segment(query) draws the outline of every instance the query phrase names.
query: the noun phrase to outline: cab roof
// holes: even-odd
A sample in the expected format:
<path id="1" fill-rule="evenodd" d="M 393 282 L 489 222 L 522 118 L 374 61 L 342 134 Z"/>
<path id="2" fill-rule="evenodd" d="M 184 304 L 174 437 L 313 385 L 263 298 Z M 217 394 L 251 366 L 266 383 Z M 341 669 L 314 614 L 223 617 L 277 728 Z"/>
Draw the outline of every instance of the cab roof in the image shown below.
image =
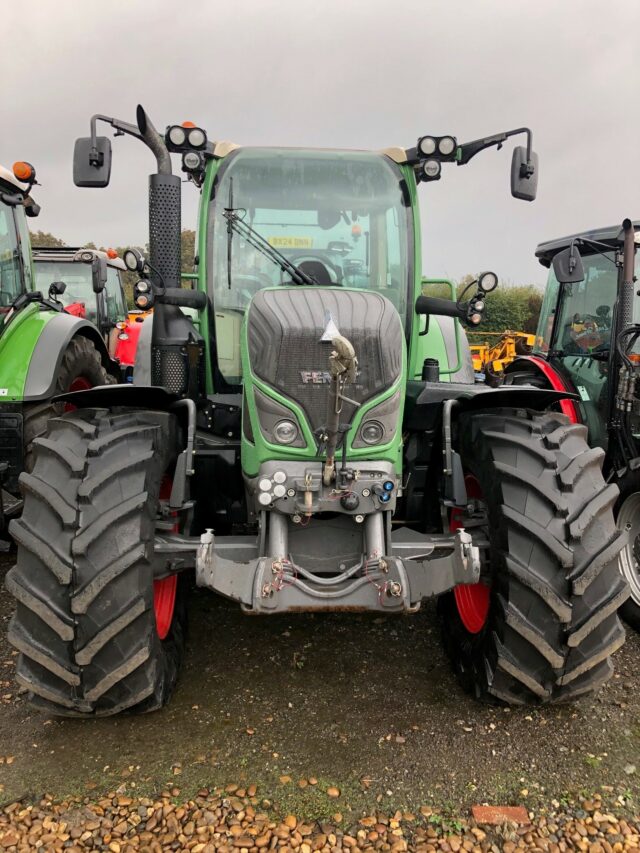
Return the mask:
<path id="1" fill-rule="evenodd" d="M 97 257 L 105 258 L 108 266 L 124 271 L 127 269 L 123 261 L 120 257 L 110 258 L 105 251 L 83 247 L 71 247 L 67 246 L 59 247 L 42 247 L 32 246 L 32 254 L 34 261 L 57 261 L 70 262 L 79 261 L 78 254 L 81 252 L 90 252 Z"/>
<path id="2" fill-rule="evenodd" d="M 589 239 L 610 245 L 612 249 L 621 246 L 622 240 L 622 226 L 618 224 L 585 231 L 541 243 L 536 248 L 535 255 L 543 266 L 550 267 L 553 257 L 561 250 L 571 245 L 572 241 L 579 237 Z M 633 222 L 635 232 L 635 242 L 640 244 L 640 219 Z M 584 254 L 591 254 L 590 249 L 586 246 L 580 250 Z"/>
<path id="3" fill-rule="evenodd" d="M 19 190 L 25 193 L 25 188 L 15 177 L 12 171 L 0 165 L 0 179 L 10 184 Z"/>

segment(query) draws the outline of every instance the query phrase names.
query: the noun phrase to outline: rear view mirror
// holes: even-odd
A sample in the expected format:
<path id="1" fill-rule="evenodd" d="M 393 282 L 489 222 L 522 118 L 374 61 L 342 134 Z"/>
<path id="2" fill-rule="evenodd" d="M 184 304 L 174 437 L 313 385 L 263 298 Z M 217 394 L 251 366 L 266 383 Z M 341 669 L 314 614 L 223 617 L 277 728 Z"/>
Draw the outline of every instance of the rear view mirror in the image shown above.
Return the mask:
<path id="1" fill-rule="evenodd" d="M 50 286 L 48 293 L 50 298 L 54 298 L 61 295 L 65 293 L 66 287 L 66 283 L 61 281 L 53 281 Z"/>
<path id="2" fill-rule="evenodd" d="M 573 245 L 557 253 L 553 258 L 552 264 L 554 273 L 559 283 L 564 284 L 568 284 L 577 283 L 584 280 L 584 269 L 580 253 L 577 247 Z"/>
<path id="3" fill-rule="evenodd" d="M 73 178 L 75 186 L 82 187 L 104 188 L 109 185 L 112 157 L 111 142 L 108 137 L 95 137 L 95 146 L 91 137 L 77 138 L 74 149 L 73 168 Z"/>
<path id="4" fill-rule="evenodd" d="M 99 294 L 104 290 L 107 282 L 107 272 L 108 268 L 106 259 L 102 257 L 95 257 L 92 261 L 92 284 L 94 293 Z"/>
<path id="5" fill-rule="evenodd" d="M 532 151 L 529 162 L 527 159 L 527 148 L 523 146 L 518 146 L 513 150 L 511 169 L 511 193 L 514 198 L 528 201 L 532 201 L 536 198 L 538 177 L 538 155 Z"/>

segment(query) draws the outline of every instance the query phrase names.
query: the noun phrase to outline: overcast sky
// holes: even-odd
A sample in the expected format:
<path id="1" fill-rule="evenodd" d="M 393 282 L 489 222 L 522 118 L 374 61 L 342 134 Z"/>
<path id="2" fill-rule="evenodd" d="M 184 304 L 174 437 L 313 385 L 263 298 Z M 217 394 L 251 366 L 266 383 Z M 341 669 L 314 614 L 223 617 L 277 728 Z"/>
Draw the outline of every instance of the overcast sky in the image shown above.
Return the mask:
<path id="1" fill-rule="evenodd" d="M 532 255 L 538 241 L 640 215 L 640 0 L 467 0 L 463 2 L 357 0 L 107 0 L 100 3 L 83 0 L 3 0 L 1 162 L 9 167 L 17 158 L 32 161 L 42 184 L 35 195 L 43 211 L 32 227 L 50 231 L 73 244 L 91 240 L 100 245 L 142 244 L 147 240 L 147 176 L 154 162 L 150 153 L 132 138 L 115 139 L 112 181 L 108 190 L 75 189 L 71 176 L 73 141 L 88 134 L 90 114 L 100 112 L 134 122 L 136 103 L 142 103 L 158 128 L 187 119 L 205 127 L 211 139 L 229 139 L 243 144 L 370 148 L 414 145 L 418 135 L 451 133 L 463 142 L 524 125 L 531 126 L 540 160 L 538 199 L 532 204 L 512 199 L 509 192 L 511 145 L 482 152 L 466 167 L 445 167 L 442 181 L 420 187 L 424 239 L 423 268 L 426 275 L 459 277 L 468 272 L 493 268 L 505 282 L 544 282 L 545 274 Z M 198 194 L 190 184 L 183 192 L 183 226 L 195 227 Z"/>

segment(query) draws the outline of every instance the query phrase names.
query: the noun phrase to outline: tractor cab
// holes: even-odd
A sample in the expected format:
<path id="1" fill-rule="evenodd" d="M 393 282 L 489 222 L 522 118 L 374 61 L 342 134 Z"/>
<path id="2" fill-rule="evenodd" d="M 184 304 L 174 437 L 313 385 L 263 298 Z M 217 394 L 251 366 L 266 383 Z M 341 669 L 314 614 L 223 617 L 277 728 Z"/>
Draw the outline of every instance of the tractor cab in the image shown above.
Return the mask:
<path id="1" fill-rule="evenodd" d="M 0 165 L 0 319 L 8 313 L 15 300 L 21 295 L 33 289 L 33 276 L 30 252 L 29 236 L 25 216 L 37 214 L 38 208 L 30 198 L 23 182 L 19 181 L 15 174 Z"/>
<path id="2" fill-rule="evenodd" d="M 207 195 L 205 212 L 208 221 L 206 262 L 209 292 L 212 298 L 218 375 L 226 386 L 239 386 L 242 378 L 241 353 L 241 327 L 246 310 L 257 293 L 266 288 L 298 286 L 296 270 L 310 277 L 311 285 L 322 290 L 363 291 L 386 298 L 395 309 L 408 336 L 411 328 L 416 262 L 413 243 L 414 211 L 409 202 L 409 189 L 401 167 L 386 156 L 372 152 L 263 148 L 238 148 L 221 161 Z M 238 210 L 240 229 L 225 218 L 226 210 Z M 328 365 L 299 363 L 300 370 L 325 370 Z"/>
<path id="3" fill-rule="evenodd" d="M 36 285 L 43 293 L 49 293 L 62 304 L 66 312 L 88 320 L 99 328 L 112 359 L 118 357 L 119 339 L 122 329 L 118 326 L 129 322 L 122 277 L 126 269 L 124 262 L 113 250 L 105 251 L 86 248 L 65 247 L 33 247 L 33 255 Z"/>
<path id="4" fill-rule="evenodd" d="M 580 411 L 580 419 L 588 425 L 591 443 L 607 449 L 610 405 L 609 392 L 610 357 L 615 346 L 615 317 L 620 275 L 615 257 L 621 252 L 620 226 L 596 229 L 540 244 L 535 255 L 549 271 L 534 347 L 534 355 L 545 359 L 580 397 L 576 404 Z M 578 281 L 559 283 L 553 261 L 563 252 L 570 251 L 575 244 L 574 252 L 579 251 L 583 277 Z M 630 323 L 640 323 L 640 300 L 633 299 Z M 636 254 L 635 276 L 640 276 L 640 255 Z M 640 244 L 640 233 L 636 230 L 635 241 Z"/>

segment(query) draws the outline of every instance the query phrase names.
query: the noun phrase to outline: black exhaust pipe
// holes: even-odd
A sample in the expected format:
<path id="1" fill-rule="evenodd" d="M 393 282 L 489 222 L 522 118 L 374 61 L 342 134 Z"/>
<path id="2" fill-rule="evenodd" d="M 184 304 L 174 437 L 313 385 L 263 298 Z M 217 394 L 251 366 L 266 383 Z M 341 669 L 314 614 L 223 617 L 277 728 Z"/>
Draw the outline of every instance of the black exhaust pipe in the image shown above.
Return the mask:
<path id="1" fill-rule="evenodd" d="M 158 291 L 154 309 L 151 374 L 153 385 L 162 386 L 171 392 L 183 396 L 194 386 L 194 369 L 201 354 L 201 346 L 189 339 L 191 326 L 177 306 L 162 302 L 162 291 L 181 287 L 181 178 L 172 174 L 170 155 L 162 136 L 158 133 L 142 106 L 138 104 L 136 116 L 141 138 L 155 155 L 158 172 L 149 176 L 149 255 L 152 281 Z"/>

